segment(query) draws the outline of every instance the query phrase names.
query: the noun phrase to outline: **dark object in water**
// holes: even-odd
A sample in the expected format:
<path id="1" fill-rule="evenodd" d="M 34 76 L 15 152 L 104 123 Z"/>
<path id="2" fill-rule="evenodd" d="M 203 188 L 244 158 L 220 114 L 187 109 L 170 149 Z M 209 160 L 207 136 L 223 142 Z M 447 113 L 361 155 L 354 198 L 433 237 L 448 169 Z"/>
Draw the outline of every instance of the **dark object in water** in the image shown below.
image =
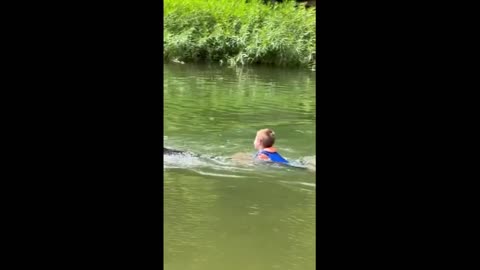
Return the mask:
<path id="1" fill-rule="evenodd" d="M 186 155 L 194 157 L 200 157 L 201 155 L 193 153 L 189 151 L 185 151 L 170 149 L 164 147 L 164 155 Z"/>
<path id="2" fill-rule="evenodd" d="M 163 154 L 171 155 L 174 154 L 186 154 L 186 152 L 184 151 L 169 149 L 164 147 L 164 151 Z"/>

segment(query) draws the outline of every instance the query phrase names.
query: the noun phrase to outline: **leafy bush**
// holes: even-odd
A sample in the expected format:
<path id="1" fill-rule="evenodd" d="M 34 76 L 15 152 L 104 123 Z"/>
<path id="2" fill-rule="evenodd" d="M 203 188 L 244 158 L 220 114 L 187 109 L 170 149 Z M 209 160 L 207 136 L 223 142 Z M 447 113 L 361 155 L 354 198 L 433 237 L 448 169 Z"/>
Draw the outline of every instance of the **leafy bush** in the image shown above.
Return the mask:
<path id="1" fill-rule="evenodd" d="M 176 59 L 186 62 L 220 62 L 232 65 L 267 64 L 282 66 L 295 66 L 310 67 L 315 65 L 316 35 L 315 10 L 296 6 L 294 1 L 288 1 L 271 5 L 264 5 L 261 0 L 228 0 L 164 0 L 164 60 Z"/>

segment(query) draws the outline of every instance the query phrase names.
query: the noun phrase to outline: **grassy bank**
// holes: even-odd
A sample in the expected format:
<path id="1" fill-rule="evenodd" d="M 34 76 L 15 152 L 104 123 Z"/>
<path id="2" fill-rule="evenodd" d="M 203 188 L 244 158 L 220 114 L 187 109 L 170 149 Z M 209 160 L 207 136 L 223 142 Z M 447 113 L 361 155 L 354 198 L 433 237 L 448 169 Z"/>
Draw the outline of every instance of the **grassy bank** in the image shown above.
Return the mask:
<path id="1" fill-rule="evenodd" d="M 174 59 L 186 62 L 217 62 L 232 65 L 268 64 L 282 66 L 292 66 L 311 67 L 315 65 L 315 10 L 296 7 L 294 1 L 290 1 L 272 6 L 263 4 L 260 0 L 249 0 L 247 4 L 245 0 L 164 0 L 164 60 L 168 61 Z"/>

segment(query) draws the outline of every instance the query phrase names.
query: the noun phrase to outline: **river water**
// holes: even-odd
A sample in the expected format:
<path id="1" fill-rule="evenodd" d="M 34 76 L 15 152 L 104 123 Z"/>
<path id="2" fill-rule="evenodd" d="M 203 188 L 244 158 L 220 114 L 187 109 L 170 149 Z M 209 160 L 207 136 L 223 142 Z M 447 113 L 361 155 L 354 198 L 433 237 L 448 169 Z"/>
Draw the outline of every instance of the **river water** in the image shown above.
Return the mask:
<path id="1" fill-rule="evenodd" d="M 272 68 L 258 68 L 240 69 L 202 65 L 175 64 L 164 64 L 164 145 L 169 148 L 191 151 L 193 155 L 164 156 L 164 269 L 169 270 L 240 270 L 293 269 L 304 270 L 315 269 L 315 190 L 316 186 L 315 143 L 315 73 L 307 70 L 295 70 Z M 248 158 L 254 154 L 253 142 L 257 129 L 270 128 L 275 131 L 277 139 L 275 146 L 282 155 L 295 164 L 310 168 L 306 169 L 255 164 Z"/>

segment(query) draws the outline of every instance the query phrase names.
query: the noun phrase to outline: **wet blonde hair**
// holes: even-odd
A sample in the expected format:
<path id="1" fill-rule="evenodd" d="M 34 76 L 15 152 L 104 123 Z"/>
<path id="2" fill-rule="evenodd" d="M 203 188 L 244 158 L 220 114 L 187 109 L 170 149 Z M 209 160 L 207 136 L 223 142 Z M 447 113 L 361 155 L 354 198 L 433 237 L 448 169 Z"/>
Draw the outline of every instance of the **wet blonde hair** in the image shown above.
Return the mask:
<path id="1" fill-rule="evenodd" d="M 275 133 L 273 130 L 266 128 L 267 129 L 262 129 L 258 131 L 257 132 L 257 138 L 261 139 L 262 140 L 261 144 L 262 142 L 263 147 L 268 148 L 268 147 L 272 147 L 275 142 Z"/>

